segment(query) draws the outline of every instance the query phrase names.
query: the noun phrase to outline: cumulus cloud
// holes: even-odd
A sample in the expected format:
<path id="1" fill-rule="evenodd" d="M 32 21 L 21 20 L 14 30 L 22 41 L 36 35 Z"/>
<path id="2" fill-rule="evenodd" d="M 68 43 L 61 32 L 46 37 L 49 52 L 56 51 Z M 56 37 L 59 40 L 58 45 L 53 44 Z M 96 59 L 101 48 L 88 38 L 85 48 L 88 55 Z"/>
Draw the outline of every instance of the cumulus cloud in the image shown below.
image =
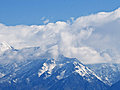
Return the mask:
<path id="1" fill-rule="evenodd" d="M 91 27 L 95 26 L 93 27 L 97 26 L 95 27 L 103 25 L 106 23 L 108 23 L 118 19 L 119 17 L 120 19 L 120 8 L 112 12 L 100 12 L 100 13 L 87 16 L 80 17 L 75 21 L 73 25 L 77 27 L 78 26 L 82 28 L 84 27 L 93 26 Z"/>
<path id="2" fill-rule="evenodd" d="M 48 23 L 49 21 L 50 20 L 46 20 L 43 22 L 47 25 L 33 25 L 29 26 L 25 25 L 9 26 L 3 25 L 5 24 L 0 24 L 0 42 L 6 41 L 5 42 L 18 49 L 24 48 L 27 47 L 31 47 L 40 46 L 43 51 L 49 51 L 49 53 L 53 53 L 52 54 L 55 59 L 59 54 L 62 54 L 68 57 L 72 57 L 77 58 L 84 63 L 99 63 L 112 62 L 112 56 L 111 56 L 108 54 L 102 54 L 101 56 L 101 50 L 109 49 L 113 49 L 116 50 L 116 49 L 120 43 L 118 43 L 119 38 L 115 36 L 116 34 L 112 38 L 112 34 L 107 32 L 111 31 L 116 32 L 117 29 L 120 29 L 120 25 L 118 25 L 118 20 L 120 20 L 120 9 L 118 9 L 112 12 L 102 12 L 95 14 L 87 16 L 83 16 L 78 18 L 75 20 L 72 19 L 74 18 L 70 18 L 74 21 L 72 23 L 62 22 L 63 21 L 58 21 L 55 23 Z M 108 28 L 110 24 L 111 27 L 117 25 L 117 26 L 116 30 L 115 28 L 111 29 Z M 108 29 L 110 30 L 106 31 L 104 30 Z M 115 60 L 118 62 L 119 62 L 119 60 Z M 117 33 L 119 32 L 118 30 Z M 112 43 L 114 42 L 115 44 Z"/>

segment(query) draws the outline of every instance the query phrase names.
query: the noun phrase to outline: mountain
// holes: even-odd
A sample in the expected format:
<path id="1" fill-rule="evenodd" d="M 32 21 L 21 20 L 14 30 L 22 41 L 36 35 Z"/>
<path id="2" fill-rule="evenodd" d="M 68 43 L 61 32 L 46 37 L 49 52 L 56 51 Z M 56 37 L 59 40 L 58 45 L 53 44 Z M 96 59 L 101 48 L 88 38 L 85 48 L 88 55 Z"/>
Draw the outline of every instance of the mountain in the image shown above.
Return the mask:
<path id="1" fill-rule="evenodd" d="M 12 49 L 12 47 L 5 42 L 1 42 L 3 43 L 0 43 L 0 53 L 1 53 L 7 50 Z"/>
<path id="2" fill-rule="evenodd" d="M 40 47 L 33 47 L 29 48 L 25 48 L 20 50 L 8 50 L 1 54 L 0 61 L 0 76 L 1 74 L 0 81 L 0 89 L 3 90 L 46 90 L 105 90 L 110 87 L 106 84 L 102 82 L 101 78 L 100 78 L 86 66 L 83 64 L 78 60 L 74 58 L 69 58 L 62 56 L 64 55 L 59 55 L 59 57 L 55 59 L 52 58 L 48 51 L 47 50 L 44 54 L 41 50 Z"/>
<path id="3" fill-rule="evenodd" d="M 112 85 L 108 90 L 120 90 L 120 81 L 118 81 L 118 82 Z"/>
<path id="4" fill-rule="evenodd" d="M 120 77 L 120 64 L 106 63 L 103 63 L 99 64 L 91 64 L 87 65 L 93 72 L 103 80 L 103 82 L 109 85 L 111 85 L 119 81 L 120 80 L 119 75 Z"/>

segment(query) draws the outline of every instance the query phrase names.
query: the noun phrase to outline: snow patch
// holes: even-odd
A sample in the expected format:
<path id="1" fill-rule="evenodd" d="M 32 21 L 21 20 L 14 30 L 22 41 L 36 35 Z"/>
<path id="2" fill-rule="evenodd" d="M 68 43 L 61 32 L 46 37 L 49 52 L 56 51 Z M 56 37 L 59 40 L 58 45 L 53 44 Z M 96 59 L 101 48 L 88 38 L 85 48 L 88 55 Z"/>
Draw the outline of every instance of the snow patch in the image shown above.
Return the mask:
<path id="1" fill-rule="evenodd" d="M 12 49 L 10 45 L 9 46 L 6 42 L 2 42 L 1 44 L 0 42 L 0 52 L 3 52 L 7 50 Z"/>
<path id="2" fill-rule="evenodd" d="M 60 80 L 64 78 L 64 73 L 65 75 L 66 70 L 65 70 L 60 73 L 61 74 L 55 77 L 59 80 Z"/>
<path id="3" fill-rule="evenodd" d="M 83 66 L 83 65 L 76 62 L 74 62 L 75 68 L 76 70 L 74 71 L 78 73 L 82 76 L 86 76 L 84 75 L 88 74 L 85 68 L 85 66 Z"/>
<path id="4" fill-rule="evenodd" d="M 4 77 L 6 75 L 0 72 L 0 78 Z"/>
<path id="5" fill-rule="evenodd" d="M 47 71 L 48 75 L 47 74 L 45 78 L 49 77 L 52 73 L 52 71 L 56 65 L 54 59 L 53 61 L 52 59 L 50 64 L 44 63 L 42 67 L 39 71 L 38 73 L 38 77 L 39 77 L 44 73 Z"/>

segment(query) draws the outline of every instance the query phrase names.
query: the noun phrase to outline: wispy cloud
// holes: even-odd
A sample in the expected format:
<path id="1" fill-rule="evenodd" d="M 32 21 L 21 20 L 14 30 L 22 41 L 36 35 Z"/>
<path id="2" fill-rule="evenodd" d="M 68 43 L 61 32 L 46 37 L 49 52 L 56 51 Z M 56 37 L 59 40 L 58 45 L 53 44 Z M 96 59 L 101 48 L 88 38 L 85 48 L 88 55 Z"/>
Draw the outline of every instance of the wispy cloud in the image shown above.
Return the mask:
<path id="1" fill-rule="evenodd" d="M 49 21 L 49 19 L 45 19 L 47 20 L 43 21 L 44 24 L 47 24 Z"/>
<path id="2" fill-rule="evenodd" d="M 45 18 L 46 17 L 42 17 L 41 20 L 44 20 Z"/>

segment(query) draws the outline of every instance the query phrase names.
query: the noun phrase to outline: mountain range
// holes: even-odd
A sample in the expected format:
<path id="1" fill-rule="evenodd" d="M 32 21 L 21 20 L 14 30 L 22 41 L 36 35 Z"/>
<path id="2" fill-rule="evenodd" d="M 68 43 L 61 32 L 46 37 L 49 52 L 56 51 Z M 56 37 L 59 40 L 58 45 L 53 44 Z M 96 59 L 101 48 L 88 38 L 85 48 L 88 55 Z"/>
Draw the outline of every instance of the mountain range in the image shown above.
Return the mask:
<path id="1" fill-rule="evenodd" d="M 15 49 L 12 47 L 4 43 L 3 42 L 0 46 L 1 47 L 0 56 L 0 90 L 117 90 L 114 88 L 119 87 L 120 81 L 119 77 L 120 73 L 120 65 L 118 64 L 111 64 L 107 63 L 101 64 L 90 64 L 84 65 L 86 64 L 81 63 L 81 61 L 75 58 L 70 58 L 63 56 L 65 55 L 60 55 L 56 58 L 53 58 L 51 54 L 47 51 L 43 52 L 40 47 L 32 47 L 20 49 Z"/>

